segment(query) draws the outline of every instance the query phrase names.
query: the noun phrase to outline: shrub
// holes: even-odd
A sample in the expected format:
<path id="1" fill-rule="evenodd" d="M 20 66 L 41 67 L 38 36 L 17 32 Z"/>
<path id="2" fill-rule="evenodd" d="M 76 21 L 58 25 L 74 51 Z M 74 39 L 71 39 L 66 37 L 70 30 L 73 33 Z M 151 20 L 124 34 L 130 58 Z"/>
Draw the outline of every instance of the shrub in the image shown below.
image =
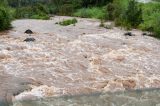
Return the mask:
<path id="1" fill-rule="evenodd" d="M 48 14 L 49 12 L 48 8 L 46 7 L 44 7 L 46 6 L 39 3 L 35 4 L 37 5 L 34 5 L 31 7 L 34 13 L 38 13 L 36 14 L 41 13 Z"/>
<path id="2" fill-rule="evenodd" d="M 115 11 L 114 9 L 113 13 L 115 24 L 116 26 L 120 26 L 123 25 L 124 21 L 123 23 L 124 19 L 123 21 L 123 15 L 125 12 L 127 8 L 128 4 L 128 0 L 114 0 L 112 5 L 116 6 L 115 7 Z"/>
<path id="3" fill-rule="evenodd" d="M 115 6 L 114 16 L 115 18 L 115 24 L 119 26 L 119 25 L 124 27 L 128 29 L 133 28 L 139 27 L 138 26 L 142 21 L 142 10 L 138 3 L 139 2 L 137 2 L 134 0 L 123 0 L 121 1 L 115 0 L 114 4 Z"/>
<path id="4" fill-rule="evenodd" d="M 11 24 L 10 25 L 11 22 L 11 18 L 9 12 L 9 10 L 8 9 L 4 7 L 0 7 L 0 29 L 1 31 L 9 28 Z"/>
<path id="5" fill-rule="evenodd" d="M 48 15 L 44 14 L 43 15 L 37 14 L 38 15 L 33 15 L 29 18 L 33 19 L 37 19 L 48 20 L 50 17 Z"/>
<path id="6" fill-rule="evenodd" d="M 86 8 L 81 8 L 83 9 L 79 9 L 76 13 L 75 11 L 74 16 L 85 18 L 91 18 L 91 16 Z"/>
<path id="7" fill-rule="evenodd" d="M 101 20 L 99 27 L 105 27 L 104 22 L 105 21 Z"/>
<path id="8" fill-rule="evenodd" d="M 14 8 L 9 7 L 9 12 L 11 20 L 14 20 L 16 18 L 16 14 L 14 13 L 16 13 L 16 9 Z"/>
<path id="9" fill-rule="evenodd" d="M 74 16 L 85 18 L 92 18 L 101 19 L 105 19 L 106 17 L 106 13 L 103 8 L 95 7 L 91 7 L 93 8 L 85 8 L 79 9 L 76 13 L 75 11 Z"/>
<path id="10" fill-rule="evenodd" d="M 108 19 L 110 20 L 114 20 L 115 19 L 114 15 L 115 9 L 115 5 L 113 3 L 109 3 L 106 7 L 104 7 L 106 11 L 108 14 Z"/>
<path id="11" fill-rule="evenodd" d="M 57 14 L 58 10 L 58 7 L 53 4 L 49 4 L 51 5 L 48 5 L 48 10 L 49 14 Z"/>
<path id="12" fill-rule="evenodd" d="M 64 4 L 64 6 L 63 4 L 59 10 L 59 15 L 66 15 L 71 16 L 73 12 L 73 10 L 74 10 L 72 5 L 70 4 Z"/>
<path id="13" fill-rule="evenodd" d="M 15 13 L 16 15 L 15 14 L 16 18 L 25 18 L 40 19 L 49 19 L 49 14 L 48 16 L 49 10 L 47 9 L 46 8 L 44 5 L 40 4 L 35 4 L 37 5 L 23 7 L 17 8 Z"/>
<path id="14" fill-rule="evenodd" d="M 30 7 L 23 7 L 19 8 L 16 8 L 15 14 L 15 18 L 29 18 L 33 15 L 31 14 L 34 14 L 32 8 Z"/>
<path id="15" fill-rule="evenodd" d="M 154 33 L 155 37 L 159 37 L 160 39 L 160 3 L 148 3 L 142 6 L 143 10 L 143 21 L 140 25 L 140 27 L 139 25 L 140 29 L 152 32 Z"/>
<path id="16" fill-rule="evenodd" d="M 155 21 L 154 27 L 153 28 L 153 32 L 155 36 L 155 37 L 160 38 L 160 13 L 159 15 Z"/>
<path id="17" fill-rule="evenodd" d="M 128 6 L 128 7 L 124 14 L 123 18 L 126 23 L 127 24 L 132 27 L 136 28 L 142 21 L 142 9 L 141 9 L 139 5 L 138 7 L 138 2 L 137 2 L 134 0 L 130 0 Z"/>
<path id="18" fill-rule="evenodd" d="M 67 26 L 73 24 L 74 25 L 78 22 L 76 18 L 74 18 L 72 19 L 65 20 L 63 21 L 58 23 L 63 26 Z"/>

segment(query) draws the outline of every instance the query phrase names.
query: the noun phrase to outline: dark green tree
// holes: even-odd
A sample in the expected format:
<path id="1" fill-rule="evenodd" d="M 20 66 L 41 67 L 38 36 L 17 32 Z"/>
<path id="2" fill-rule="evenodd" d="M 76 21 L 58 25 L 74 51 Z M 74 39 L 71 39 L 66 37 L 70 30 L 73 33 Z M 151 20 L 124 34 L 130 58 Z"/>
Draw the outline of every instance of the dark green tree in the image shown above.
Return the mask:
<path id="1" fill-rule="evenodd" d="M 123 18 L 124 18 L 126 23 L 130 25 L 132 27 L 137 27 L 142 21 L 142 9 L 141 8 L 135 0 L 130 0 L 128 6 L 128 7 L 124 14 Z"/>
<path id="2" fill-rule="evenodd" d="M 0 31 L 7 29 L 10 27 L 11 20 L 8 9 L 7 9 L 4 7 L 0 7 Z"/>

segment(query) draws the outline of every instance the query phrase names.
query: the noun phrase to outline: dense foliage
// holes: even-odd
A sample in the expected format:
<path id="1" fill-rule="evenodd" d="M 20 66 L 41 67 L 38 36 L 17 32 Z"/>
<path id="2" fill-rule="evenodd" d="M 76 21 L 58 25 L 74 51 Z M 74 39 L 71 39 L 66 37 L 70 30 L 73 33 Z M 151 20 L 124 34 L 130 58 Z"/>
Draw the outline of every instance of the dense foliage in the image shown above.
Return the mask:
<path id="1" fill-rule="evenodd" d="M 103 8 L 97 7 L 93 7 L 91 8 L 86 8 L 78 9 L 73 15 L 78 17 L 87 18 L 93 18 L 100 19 L 105 18 L 106 14 L 106 13 Z"/>
<path id="2" fill-rule="evenodd" d="M 138 4 L 135 0 L 131 0 L 129 3 L 127 8 L 125 12 L 124 11 L 124 16 L 123 17 L 127 25 L 128 24 L 130 24 L 128 25 L 136 28 L 142 21 L 142 10 L 139 6 L 138 8 Z"/>
<path id="3" fill-rule="evenodd" d="M 118 26 L 122 26 L 128 29 L 135 28 L 139 28 L 145 31 L 153 32 L 153 35 L 156 37 L 160 38 L 160 3 L 158 2 L 152 2 L 144 4 L 143 3 L 139 3 L 134 0 L 114 0 L 113 2 L 108 4 L 106 9 L 107 11 L 108 16 L 110 20 L 114 20 L 116 25 Z"/>
<path id="4" fill-rule="evenodd" d="M 40 19 L 49 19 L 48 13 L 49 13 L 45 6 L 41 4 L 37 3 L 39 4 L 31 5 L 33 6 L 29 6 L 17 8 L 16 9 L 15 13 L 16 15 L 15 14 L 16 18 L 25 18 Z"/>
<path id="5" fill-rule="evenodd" d="M 110 16 L 110 20 L 111 19 L 115 20 L 116 25 L 118 25 L 126 27 L 128 29 L 133 28 L 131 27 L 136 28 L 137 28 L 142 21 L 142 9 L 138 3 L 139 2 L 137 2 L 134 0 L 121 0 L 123 1 L 113 0 L 115 1 L 111 4 L 107 6 L 109 6 L 108 9 L 109 7 L 108 11 L 109 10 L 108 12 L 113 15 Z"/>
<path id="6" fill-rule="evenodd" d="M 142 6 L 143 10 L 142 8 L 143 12 L 143 21 L 140 25 L 140 27 L 142 30 L 146 30 L 149 31 L 154 32 L 155 36 L 160 38 L 160 3 L 148 3 Z"/>
<path id="7" fill-rule="evenodd" d="M 3 30 L 8 29 L 10 27 L 11 17 L 9 8 L 5 5 L 5 2 L 4 5 L 2 1 L 2 4 L 0 6 L 0 31 Z"/>

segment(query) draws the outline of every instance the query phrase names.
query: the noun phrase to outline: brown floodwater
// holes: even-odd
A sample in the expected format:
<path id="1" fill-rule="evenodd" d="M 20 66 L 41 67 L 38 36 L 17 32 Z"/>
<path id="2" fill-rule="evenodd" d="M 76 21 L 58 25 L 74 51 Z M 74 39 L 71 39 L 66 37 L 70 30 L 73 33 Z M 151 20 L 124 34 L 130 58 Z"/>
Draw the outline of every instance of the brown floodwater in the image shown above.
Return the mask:
<path id="1" fill-rule="evenodd" d="M 67 26 L 62 26 L 54 24 L 64 19 L 68 19 L 72 17 L 63 17 L 57 16 L 49 20 L 34 20 L 28 19 L 16 20 L 12 22 L 13 29 L 8 32 L 1 33 L 0 40 L 0 73 L 4 73 L 12 77 L 27 79 L 31 79 L 41 84 L 42 88 L 47 89 L 51 88 L 55 90 L 50 92 L 43 96 L 67 95 L 71 95 L 83 93 L 88 93 L 100 91 L 113 91 L 130 89 L 153 88 L 160 88 L 160 42 L 158 39 L 147 36 L 142 36 L 142 32 L 138 30 L 131 30 L 137 36 L 129 36 L 127 37 L 123 35 L 126 31 L 119 28 L 107 29 L 98 27 L 100 23 L 98 20 L 90 19 L 86 19 L 78 18 L 78 22 L 74 27 L 73 25 Z M 34 37 L 37 40 L 34 42 L 24 42 L 23 40 L 30 36 L 24 33 L 26 29 L 30 29 L 35 33 L 30 37 Z M 12 85 L 18 81 L 13 81 L 7 85 Z M 32 87 L 30 88 L 36 89 L 38 85 Z M 35 96 L 34 93 L 29 93 L 29 94 Z M 4 87 L 3 91 L 7 90 Z M 1 79 L 0 82 L 4 82 Z"/>

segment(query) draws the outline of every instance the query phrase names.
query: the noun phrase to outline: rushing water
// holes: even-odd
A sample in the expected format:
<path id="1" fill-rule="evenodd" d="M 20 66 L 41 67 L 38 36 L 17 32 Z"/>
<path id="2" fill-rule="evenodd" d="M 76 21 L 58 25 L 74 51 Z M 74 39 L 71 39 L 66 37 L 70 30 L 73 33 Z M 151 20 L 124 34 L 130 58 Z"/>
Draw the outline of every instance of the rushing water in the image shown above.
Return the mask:
<path id="1" fill-rule="evenodd" d="M 118 28 L 109 29 L 99 28 L 100 21 L 89 19 L 85 19 L 77 18 L 78 22 L 75 27 L 72 25 L 63 27 L 54 23 L 73 17 L 58 17 L 53 18 L 52 20 L 31 20 L 27 19 L 23 20 L 17 20 L 12 23 L 14 28 L 9 33 L 5 33 L 0 36 L 0 72 L 2 76 L 0 76 L 0 101 L 9 100 L 6 96 L 7 93 L 15 95 L 13 96 L 19 100 L 23 99 L 34 98 L 67 95 L 72 95 L 86 93 L 108 91 L 112 91 L 130 89 L 153 88 L 160 88 L 160 75 L 159 71 L 160 67 L 160 41 L 148 36 L 142 36 L 142 32 L 138 30 L 131 31 L 135 36 L 128 37 L 124 36 L 125 31 Z M 25 29 L 30 29 L 35 33 L 29 37 L 33 37 L 37 40 L 34 42 L 24 42 L 23 40 L 30 36 L 24 34 Z M 28 80 L 29 78 L 35 81 L 36 85 L 31 83 Z M 28 79 L 26 80 L 23 81 L 19 78 Z M 97 97 L 93 96 L 94 101 Z M 28 90 L 25 93 L 26 86 Z M 4 76 L 5 72 L 7 76 Z M 48 104 L 51 101 L 50 98 Z"/>
<path id="2" fill-rule="evenodd" d="M 152 89 L 148 90 L 144 90 L 128 91 L 123 92 L 109 93 L 100 93 L 89 95 L 71 96 L 58 97 L 54 98 L 43 99 L 35 101 L 28 101 L 18 102 L 14 103 L 14 106 L 160 106 L 160 89 Z"/>

